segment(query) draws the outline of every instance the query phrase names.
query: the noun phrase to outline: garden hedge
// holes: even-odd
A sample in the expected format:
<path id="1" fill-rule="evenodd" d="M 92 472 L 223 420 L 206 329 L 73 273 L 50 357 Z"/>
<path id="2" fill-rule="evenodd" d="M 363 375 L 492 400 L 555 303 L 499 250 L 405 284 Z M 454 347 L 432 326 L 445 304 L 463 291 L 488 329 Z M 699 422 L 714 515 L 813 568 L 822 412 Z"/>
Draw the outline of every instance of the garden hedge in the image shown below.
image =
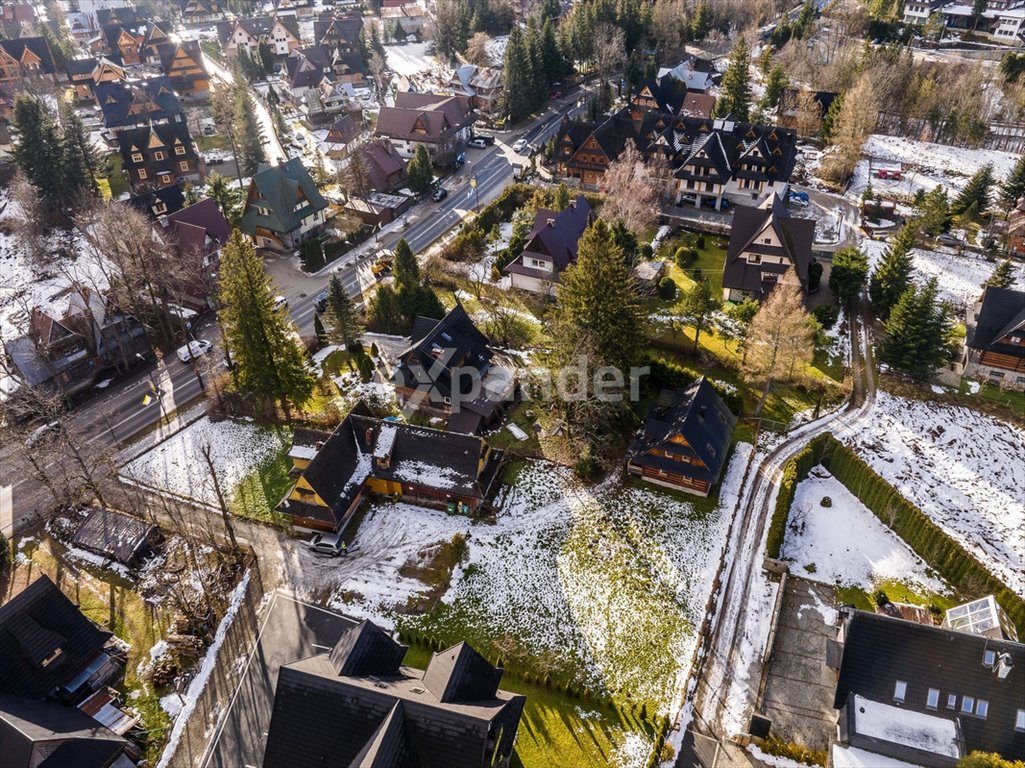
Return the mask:
<path id="1" fill-rule="evenodd" d="M 992 593 L 1018 629 L 1020 635 L 1025 634 L 1025 600 L 1010 590 L 984 567 L 982 563 L 939 527 L 918 507 L 906 499 L 852 450 L 838 441 L 829 433 L 815 438 L 784 465 L 778 494 L 767 539 L 767 551 L 770 557 L 779 557 L 788 517 L 798 483 L 807 477 L 809 470 L 819 462 L 862 503 L 961 595 L 972 598 Z"/>

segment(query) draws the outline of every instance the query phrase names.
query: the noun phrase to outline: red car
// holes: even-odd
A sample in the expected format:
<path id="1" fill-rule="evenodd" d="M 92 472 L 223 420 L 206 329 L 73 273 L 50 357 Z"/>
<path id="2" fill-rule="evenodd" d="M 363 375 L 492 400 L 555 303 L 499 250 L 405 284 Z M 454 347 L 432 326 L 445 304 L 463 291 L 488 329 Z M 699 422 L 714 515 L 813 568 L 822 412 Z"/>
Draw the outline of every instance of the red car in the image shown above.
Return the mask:
<path id="1" fill-rule="evenodd" d="M 563 95 L 562 91 L 558 90 L 551 90 L 548 95 L 549 99 L 557 99 L 562 97 Z"/>

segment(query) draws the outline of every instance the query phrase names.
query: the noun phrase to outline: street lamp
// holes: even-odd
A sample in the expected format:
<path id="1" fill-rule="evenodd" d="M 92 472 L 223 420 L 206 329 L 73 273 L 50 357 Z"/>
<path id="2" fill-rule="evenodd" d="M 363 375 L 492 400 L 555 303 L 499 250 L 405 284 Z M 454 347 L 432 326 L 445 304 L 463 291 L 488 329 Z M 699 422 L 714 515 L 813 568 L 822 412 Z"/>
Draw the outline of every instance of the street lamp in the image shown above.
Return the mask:
<path id="1" fill-rule="evenodd" d="M 477 171 L 478 170 L 474 169 L 473 174 L 469 182 L 472 189 L 473 189 L 475 197 L 475 213 L 479 212 L 479 194 L 477 178 Z"/>
<path id="2" fill-rule="evenodd" d="M 162 393 L 159 388 L 155 370 L 150 371 L 148 375 L 150 380 L 151 391 L 153 396 L 157 401 L 159 413 L 158 422 L 158 426 L 162 426 L 164 418 L 164 413 L 162 403 Z M 135 357 L 144 363 L 148 363 L 147 359 L 140 353 L 135 353 Z M 148 404 L 144 397 L 144 406 Z"/>

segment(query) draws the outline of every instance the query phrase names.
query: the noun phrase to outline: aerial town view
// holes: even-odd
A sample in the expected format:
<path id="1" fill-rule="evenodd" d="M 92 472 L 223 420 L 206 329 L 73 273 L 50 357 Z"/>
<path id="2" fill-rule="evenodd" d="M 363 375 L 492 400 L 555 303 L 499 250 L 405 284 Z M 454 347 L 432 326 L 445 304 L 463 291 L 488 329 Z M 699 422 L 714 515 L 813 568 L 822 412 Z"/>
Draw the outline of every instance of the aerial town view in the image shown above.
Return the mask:
<path id="1" fill-rule="evenodd" d="M 5 0 L 0 3 L 0 768 L 1025 768 L 1025 0 Z"/>

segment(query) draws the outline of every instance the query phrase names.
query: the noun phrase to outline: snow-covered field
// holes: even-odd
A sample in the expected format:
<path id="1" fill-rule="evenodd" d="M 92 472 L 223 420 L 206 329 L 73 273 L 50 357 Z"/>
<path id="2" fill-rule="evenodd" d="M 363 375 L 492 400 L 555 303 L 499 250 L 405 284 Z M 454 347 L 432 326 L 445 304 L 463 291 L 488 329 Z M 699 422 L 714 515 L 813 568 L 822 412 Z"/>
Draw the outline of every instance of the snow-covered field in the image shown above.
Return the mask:
<path id="1" fill-rule="evenodd" d="M 558 660 L 597 690 L 629 691 L 632 697 L 663 703 L 665 710 L 677 696 L 687 672 L 728 521 L 748 453 L 745 445 L 728 467 L 721 504 L 708 515 L 698 514 L 689 502 L 654 489 L 628 487 L 613 479 L 590 489 L 576 482 L 568 470 L 543 462 L 528 463 L 502 501 L 495 525 L 471 524 L 466 518 L 404 504 L 377 505 L 364 519 L 346 558 L 340 563 L 320 561 L 303 551 L 286 556 L 285 569 L 298 566 L 306 595 L 330 593 L 329 603 L 350 613 L 393 623 L 395 610 L 425 586 L 398 573 L 404 564 L 421 560 L 434 544 L 448 541 L 459 532 L 468 535 L 468 555 L 457 568 L 441 609 L 431 616 L 401 620 L 431 632 L 457 631 L 487 651 L 493 641 L 507 641 L 531 658 L 546 657 Z M 363 553 L 377 553 L 371 561 Z"/>
<path id="2" fill-rule="evenodd" d="M 874 134 L 862 146 L 863 159 L 858 162 L 848 195 L 859 198 L 869 183 L 869 158 L 873 159 L 876 168 L 884 164 L 900 165 L 903 170 L 902 181 L 871 179 L 873 189 L 887 195 L 913 196 L 918 188 L 928 191 L 939 185 L 946 186 L 949 194 L 956 194 L 973 174 L 987 163 L 993 164 L 994 178 L 1001 182 L 1011 170 L 1017 157 L 1014 153 L 983 149 L 972 149 L 904 139 L 898 137 Z"/>
<path id="3" fill-rule="evenodd" d="M 1019 595 L 1025 594 L 1025 432 L 1013 425 L 966 408 L 902 398 L 880 391 L 869 419 L 859 423 L 857 431 L 839 431 L 837 437 L 850 446 L 876 471 L 982 562 L 995 575 Z"/>
<path id="4" fill-rule="evenodd" d="M 946 586 L 942 582 L 929 574 L 925 563 L 850 492 L 822 466 L 812 468 L 808 478 L 798 485 L 789 518 L 781 554 L 782 558 L 791 561 L 791 571 L 797 575 L 824 583 L 858 587 L 870 593 L 880 581 L 896 581 L 931 592 L 946 592 Z M 828 496 L 832 506 L 822 506 L 822 500 Z"/>
<path id="5" fill-rule="evenodd" d="M 431 43 L 424 42 L 401 45 L 390 44 L 385 47 L 387 66 L 400 77 L 407 77 L 420 73 L 431 71 L 441 72 L 445 68 L 432 56 L 426 53 Z"/>
<path id="6" fill-rule="evenodd" d="M 288 443 L 289 435 L 244 421 L 227 420 L 215 422 L 204 416 L 124 466 L 121 474 L 130 480 L 157 488 L 213 506 L 218 503 L 212 480 L 200 450 L 210 445 L 211 455 L 222 490 L 226 495 L 232 493 L 239 483 L 264 461 L 283 449 Z"/>
<path id="7" fill-rule="evenodd" d="M 933 251 L 916 248 L 912 252 L 915 270 L 914 278 L 920 282 L 936 276 L 940 299 L 951 301 L 960 308 L 971 306 L 978 299 L 982 291 L 981 284 L 990 277 L 997 263 L 971 253 L 958 255 L 948 248 Z M 881 259 L 887 247 L 888 243 L 865 239 L 860 246 L 868 256 L 872 270 Z M 1015 289 L 1025 289 L 1025 269 L 1020 265 L 1014 265 Z"/>

